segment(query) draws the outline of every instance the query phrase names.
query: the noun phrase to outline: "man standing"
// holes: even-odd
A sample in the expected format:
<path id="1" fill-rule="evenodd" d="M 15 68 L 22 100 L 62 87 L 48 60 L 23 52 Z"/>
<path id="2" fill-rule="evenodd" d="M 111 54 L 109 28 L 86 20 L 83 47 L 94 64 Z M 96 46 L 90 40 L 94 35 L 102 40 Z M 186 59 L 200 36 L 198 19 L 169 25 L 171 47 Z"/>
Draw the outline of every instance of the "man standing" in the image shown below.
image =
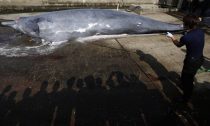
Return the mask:
<path id="1" fill-rule="evenodd" d="M 184 45 L 185 45 L 187 50 L 186 52 L 186 56 L 184 62 L 184 64 L 181 75 L 181 84 L 183 88 L 183 94 L 182 101 L 186 103 L 190 100 L 192 93 L 194 85 L 193 84 L 195 74 L 202 64 L 204 59 L 203 58 L 203 51 L 205 38 L 204 33 L 204 31 L 196 27 L 199 22 L 199 18 L 193 15 L 188 15 L 183 18 L 184 26 L 188 30 L 186 34 L 180 38 L 180 41 L 177 40 L 172 34 L 168 32 L 167 35 L 167 37 L 169 37 L 177 47 L 181 47 Z"/>

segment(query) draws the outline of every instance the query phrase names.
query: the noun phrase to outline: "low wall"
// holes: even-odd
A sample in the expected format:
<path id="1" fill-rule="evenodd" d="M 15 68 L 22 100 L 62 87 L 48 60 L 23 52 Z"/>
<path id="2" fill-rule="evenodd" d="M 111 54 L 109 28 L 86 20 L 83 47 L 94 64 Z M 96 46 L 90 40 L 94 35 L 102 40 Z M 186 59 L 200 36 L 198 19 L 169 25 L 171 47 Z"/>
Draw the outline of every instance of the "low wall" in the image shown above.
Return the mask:
<path id="1" fill-rule="evenodd" d="M 127 8 L 132 4 L 144 4 L 153 5 L 158 3 L 158 0 L 99 0 L 101 1 L 97 0 L 0 0 L 0 13 L 14 13 L 23 12 L 42 11 L 47 11 L 64 9 L 75 8 L 86 8 L 84 7 L 91 8 L 116 8 L 118 4 L 119 6 L 120 4 L 120 8 Z"/>
<path id="2" fill-rule="evenodd" d="M 40 6 L 52 4 L 73 4 L 71 5 L 77 4 L 75 5 L 82 4 L 80 5 L 89 4 L 87 5 L 92 4 L 112 4 L 110 3 L 114 4 L 119 3 L 117 2 L 124 4 L 143 4 L 141 3 L 152 4 L 157 3 L 157 0 L 99 0 L 101 1 L 95 0 L 0 0 L 0 5 L 9 6 L 7 5 L 14 6 Z"/>

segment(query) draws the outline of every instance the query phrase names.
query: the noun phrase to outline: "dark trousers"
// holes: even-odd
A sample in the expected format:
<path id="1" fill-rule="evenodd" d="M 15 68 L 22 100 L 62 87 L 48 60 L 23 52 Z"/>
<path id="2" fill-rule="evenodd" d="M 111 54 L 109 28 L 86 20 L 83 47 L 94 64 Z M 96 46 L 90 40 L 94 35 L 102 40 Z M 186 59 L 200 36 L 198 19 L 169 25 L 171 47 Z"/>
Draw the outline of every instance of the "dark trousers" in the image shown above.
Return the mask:
<path id="1" fill-rule="evenodd" d="M 181 83 L 183 92 L 183 100 L 186 102 L 188 102 L 192 95 L 193 90 L 194 86 L 193 83 L 194 79 L 194 75 L 186 73 L 182 73 L 181 79 Z"/>
<path id="2" fill-rule="evenodd" d="M 186 58 L 184 61 L 184 65 L 182 70 L 181 79 L 181 84 L 183 88 L 183 100 L 186 102 L 188 102 L 192 95 L 194 84 L 193 85 L 194 79 L 194 78 L 198 69 L 200 68 L 203 63 L 203 57 L 200 58 L 195 60 L 194 60 Z"/>

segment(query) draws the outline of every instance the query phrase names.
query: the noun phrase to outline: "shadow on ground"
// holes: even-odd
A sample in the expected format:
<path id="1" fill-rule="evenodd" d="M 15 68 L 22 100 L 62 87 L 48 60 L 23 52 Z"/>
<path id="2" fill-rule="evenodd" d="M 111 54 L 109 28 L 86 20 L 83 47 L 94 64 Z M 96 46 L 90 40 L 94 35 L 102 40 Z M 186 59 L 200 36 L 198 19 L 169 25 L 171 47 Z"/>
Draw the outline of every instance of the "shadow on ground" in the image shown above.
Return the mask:
<path id="1" fill-rule="evenodd" d="M 146 126 L 179 125 L 183 124 L 175 115 L 169 112 L 168 103 L 163 99 L 158 90 L 148 90 L 143 83 L 139 80 L 137 76 L 133 74 L 129 75 L 126 75 L 119 71 L 115 71 L 110 73 L 109 79 L 108 77 L 105 84 L 101 78 L 95 78 L 91 75 L 87 76 L 84 79 L 72 77 L 66 81 L 64 88 L 61 88 L 59 80 L 54 83 L 50 92 L 47 91 L 48 81 L 44 81 L 41 85 L 39 90 L 32 95 L 33 88 L 27 87 L 25 90 L 20 101 L 16 101 L 15 97 L 19 92 L 15 91 L 11 85 L 7 86 L 1 91 L 0 100 L 0 125 L 11 125 L 9 126 L 17 125 L 24 126 L 29 125 L 36 126 L 41 125 L 45 126 L 56 125 L 68 126 L 73 124 L 77 126 L 103 126 L 107 125 L 112 126 L 134 126 L 139 125 Z"/>
<path id="2" fill-rule="evenodd" d="M 161 126 L 165 125 L 178 126 L 184 125 L 182 120 L 173 112 L 180 109 L 179 108 L 165 100 L 158 89 L 148 89 L 142 81 L 134 74 L 127 75 L 119 71 L 112 71 L 106 81 L 99 77 L 95 79 L 93 75 L 91 75 L 81 78 L 72 77 L 65 82 L 56 80 L 52 85 L 47 80 L 42 83 L 38 91 L 28 86 L 23 93 L 16 91 L 16 87 L 6 84 L 7 86 L 2 89 L 0 96 L 0 125 L 11 125 L 9 126 L 17 125 L 24 126 L 29 125 L 36 126 L 41 125 L 45 126 L 58 125 L 67 126 L 71 125 L 80 126 L 138 126 L 140 125 L 145 126 Z M 163 88 L 162 90 L 165 95 L 170 99 L 181 95 L 176 84 L 179 84 L 179 76 L 177 73 L 169 71 L 151 55 L 138 50 L 137 53 L 140 57 L 140 60 L 148 63 L 158 76 Z M 210 115 L 209 114 L 210 96 L 209 82 L 205 82 L 202 86 L 196 86 L 193 97 L 194 110 L 189 112 L 199 124 L 203 126 L 207 126 L 210 124 L 209 119 Z M 17 95 L 22 95 L 22 99 L 16 100 Z M 183 110 L 179 110 L 182 111 L 189 111 Z M 49 87 L 51 88 L 49 92 Z"/>
<path id="3" fill-rule="evenodd" d="M 178 90 L 179 82 L 180 84 L 179 80 L 180 76 L 175 72 L 171 71 L 168 71 L 156 58 L 149 54 L 147 54 L 141 51 L 142 50 L 138 50 L 135 52 L 139 55 L 139 59 L 142 61 L 146 62 L 153 70 L 157 76 L 156 78 L 161 82 L 162 87 L 163 88 L 159 90 L 162 90 L 167 97 L 169 97 L 169 99 L 174 99 L 174 97 L 177 97 L 181 95 L 180 91 Z"/>
<path id="4" fill-rule="evenodd" d="M 210 83 L 208 82 L 200 83 L 196 82 L 193 95 L 192 98 L 192 103 L 194 108 L 195 109 L 191 110 L 184 105 L 184 106 L 181 104 L 176 102 L 174 98 L 179 97 L 180 97 L 181 94 L 179 90 L 181 89 L 179 83 L 180 76 L 175 72 L 168 71 L 164 66 L 155 59 L 152 55 L 148 54 L 145 53 L 140 50 L 137 50 L 136 53 L 140 56 L 140 60 L 145 62 L 150 65 L 157 75 L 162 85 L 163 89 L 163 93 L 171 100 L 172 100 L 172 108 L 176 110 L 177 111 L 181 111 L 185 113 L 184 115 L 190 120 L 187 121 L 194 120 L 195 120 L 199 126 L 206 126 L 210 125 L 210 113 L 209 115 L 210 108 L 209 110 L 210 102 Z M 209 68 L 209 62 L 206 56 L 203 66 L 205 69 Z M 194 124 L 196 123 L 192 124 L 190 125 L 196 125 Z"/>

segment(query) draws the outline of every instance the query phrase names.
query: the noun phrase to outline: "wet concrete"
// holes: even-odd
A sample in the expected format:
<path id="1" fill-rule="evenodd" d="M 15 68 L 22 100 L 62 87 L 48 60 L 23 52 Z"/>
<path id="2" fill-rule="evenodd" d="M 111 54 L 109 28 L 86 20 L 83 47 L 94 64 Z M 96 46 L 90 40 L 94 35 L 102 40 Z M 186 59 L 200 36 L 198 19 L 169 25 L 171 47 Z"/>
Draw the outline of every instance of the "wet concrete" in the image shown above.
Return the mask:
<path id="1" fill-rule="evenodd" d="M 53 89 L 52 89 L 56 81 L 60 81 L 60 87 L 56 92 L 62 92 L 67 88 L 66 81 L 71 78 L 84 79 L 91 74 L 95 78 L 101 78 L 103 87 L 106 87 L 108 100 L 106 103 L 111 103 L 119 109 L 112 108 L 108 108 L 107 112 L 112 114 L 114 110 L 116 115 L 109 115 L 110 118 L 106 118 L 112 125 L 125 124 L 134 125 L 134 123 L 130 124 L 129 121 L 137 124 L 153 126 L 162 125 L 184 125 L 183 119 L 188 118 L 186 124 L 193 125 L 198 124 L 206 126 L 209 124 L 209 96 L 210 92 L 209 87 L 210 82 L 209 78 L 210 72 L 201 72 L 196 75 L 196 84 L 192 102 L 194 106 L 194 111 L 187 106 L 171 102 L 175 98 L 181 95 L 181 91 L 177 84 L 179 84 L 179 76 L 182 68 L 185 51 L 184 47 L 180 49 L 175 47 L 172 42 L 163 35 L 155 35 L 151 36 L 132 36 L 124 38 L 103 40 L 85 43 L 72 42 L 65 46 L 48 55 L 41 55 L 22 57 L 10 57 L 0 56 L 0 78 L 1 82 L 0 86 L 1 96 L 1 103 L 6 103 L 11 105 L 7 108 L 6 117 L 5 114 L 3 120 L 12 120 L 19 115 L 24 116 L 30 115 L 32 109 L 24 110 L 26 115 L 21 115 L 21 111 L 17 115 L 13 115 L 13 108 L 25 108 L 19 105 L 28 100 L 24 99 L 23 95 L 26 90 L 31 90 L 30 97 L 34 106 L 38 108 L 43 105 L 50 105 L 45 102 L 51 95 L 50 103 L 58 97 L 55 95 L 51 96 Z M 104 99 L 104 97 L 95 98 L 98 90 L 91 91 L 87 89 L 80 97 L 88 101 L 79 103 L 78 108 L 83 108 L 85 105 L 92 106 L 96 100 L 92 99 Z M 146 16 L 168 22 L 176 23 L 180 23 L 181 21 L 164 13 L 158 12 L 143 13 Z M 40 111 L 44 114 L 42 125 L 47 120 L 48 114 L 55 120 L 58 110 L 54 107 L 52 111 L 43 111 L 46 107 L 37 110 L 33 110 L 34 114 L 33 121 L 39 120 Z M 206 41 L 204 53 L 205 57 L 204 67 L 209 69 L 210 49 L 210 36 L 206 34 Z M 110 79 L 115 82 L 116 80 L 121 85 L 119 89 L 114 88 L 108 84 Z M 128 116 L 127 112 L 139 112 L 136 116 L 138 120 L 127 119 L 134 116 Z M 12 32 L 11 29 L 7 29 L 0 27 L 1 33 L 8 32 Z M 43 91 L 39 88 L 48 80 L 48 84 Z M 65 98 L 58 102 L 62 105 L 66 104 L 67 100 Z M 74 82 L 73 90 L 79 91 Z M 130 86 L 123 86 L 122 82 L 127 82 Z M 13 121 L 16 124 L 22 120 L 18 119 Z M 113 73 L 120 73 L 119 77 L 117 74 L 112 77 Z M 83 109 L 86 114 L 90 112 Z M 90 96 L 84 98 L 84 94 Z M 56 124 L 54 121 L 49 124 Z M 25 103 L 22 105 L 27 105 L 30 103 Z M 93 110 L 96 114 L 98 111 Z M 180 113 L 183 117 L 178 116 Z M 196 121 L 194 123 L 191 118 Z M 175 36 L 180 38 L 180 35 Z M 59 108 L 58 104 L 55 105 Z M 139 86 L 136 86 L 134 82 Z"/>

